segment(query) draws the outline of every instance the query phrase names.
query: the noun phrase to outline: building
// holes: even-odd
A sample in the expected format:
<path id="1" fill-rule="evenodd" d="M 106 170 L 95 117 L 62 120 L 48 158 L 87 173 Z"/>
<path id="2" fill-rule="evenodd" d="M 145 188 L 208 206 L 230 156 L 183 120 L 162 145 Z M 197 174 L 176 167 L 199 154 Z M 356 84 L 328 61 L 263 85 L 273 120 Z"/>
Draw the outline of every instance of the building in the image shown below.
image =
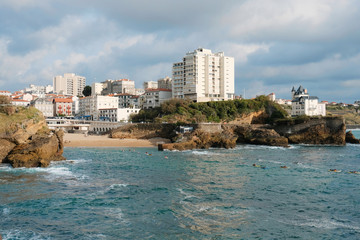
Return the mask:
<path id="1" fill-rule="evenodd" d="M 172 80 L 171 78 L 167 76 L 167 77 L 160 79 L 158 79 L 158 88 L 163 89 L 172 89 Z"/>
<path id="2" fill-rule="evenodd" d="M 158 107 L 164 102 L 170 100 L 172 97 L 172 91 L 169 89 L 147 89 L 145 94 L 143 95 L 145 98 L 144 102 L 142 104 L 142 108 L 146 109 Z"/>
<path id="3" fill-rule="evenodd" d="M 7 91 L 0 91 L 0 95 L 2 95 L 10 97 L 12 94 L 11 92 Z"/>
<path id="4" fill-rule="evenodd" d="M 234 58 L 225 56 L 223 52 L 213 53 L 208 49 L 200 48 L 192 52 L 187 53 L 181 62 L 173 63 L 173 77 L 172 86 L 173 98 L 190 99 L 196 102 L 218 101 L 234 99 Z"/>
<path id="5" fill-rule="evenodd" d="M 53 86 L 49 85 L 45 86 L 37 86 L 33 84 L 30 84 L 29 87 L 24 89 L 24 92 L 27 93 L 39 95 L 44 95 L 53 92 Z"/>
<path id="6" fill-rule="evenodd" d="M 54 116 L 72 116 L 73 111 L 72 110 L 72 103 L 73 103 L 72 99 L 68 98 L 54 98 L 53 101 Z"/>
<path id="7" fill-rule="evenodd" d="M 269 100 L 274 101 L 276 100 L 276 96 L 275 93 L 270 93 L 268 96 Z"/>
<path id="8" fill-rule="evenodd" d="M 11 99 L 11 104 L 17 106 L 21 106 L 26 107 L 30 105 L 30 101 L 29 100 L 17 99 Z"/>
<path id="9" fill-rule="evenodd" d="M 101 83 L 92 83 L 91 88 L 91 95 L 93 96 L 97 95 L 101 95 L 102 92 L 107 85 L 107 84 L 103 82 Z"/>
<path id="10" fill-rule="evenodd" d="M 53 100 L 52 98 L 36 98 L 32 103 L 33 106 L 37 109 L 43 113 L 44 117 L 54 117 L 54 113 Z"/>
<path id="11" fill-rule="evenodd" d="M 95 95 L 97 96 L 90 96 L 82 98 L 79 99 L 79 117 L 80 117 L 92 120 L 99 120 L 99 109 L 118 108 L 118 103 L 119 101 L 117 97 L 109 96 Z"/>
<path id="12" fill-rule="evenodd" d="M 294 86 L 292 89 L 292 106 L 291 115 L 294 116 L 304 115 L 313 116 L 325 116 L 326 114 L 326 104 L 324 103 L 319 103 L 319 101 L 318 97 L 314 96 L 309 96 L 309 95 L 306 88 L 305 90 L 301 85 L 295 92 L 295 90 Z"/>
<path id="13" fill-rule="evenodd" d="M 145 90 L 149 88 L 152 89 L 157 89 L 158 87 L 158 82 L 154 81 L 147 81 L 149 82 L 144 82 L 143 86 Z"/>
<path id="14" fill-rule="evenodd" d="M 126 93 L 122 93 L 120 94 L 114 94 L 113 96 L 118 98 L 119 99 L 119 103 L 118 108 L 126 108 L 130 107 L 130 99 L 135 96 L 137 95 L 134 95 Z"/>
<path id="15" fill-rule="evenodd" d="M 58 76 L 54 77 L 53 82 L 54 93 L 55 92 L 61 94 L 75 96 L 83 96 L 83 94 L 82 93 L 85 87 L 86 82 L 86 78 L 81 76 L 78 76 L 73 73 L 67 73 L 63 75 L 65 76 Z"/>
<path id="16" fill-rule="evenodd" d="M 138 114 L 140 110 L 139 108 L 106 108 L 102 109 L 99 109 L 99 120 L 105 121 L 116 122 L 125 121 L 129 121 L 131 115 L 134 114 Z"/>
<path id="17" fill-rule="evenodd" d="M 135 93 L 135 82 L 131 80 L 127 79 L 122 79 L 118 80 L 107 80 L 104 82 L 103 82 L 105 87 L 104 88 L 101 94 L 103 95 L 116 94 L 122 93 L 126 93 L 134 95 Z"/>

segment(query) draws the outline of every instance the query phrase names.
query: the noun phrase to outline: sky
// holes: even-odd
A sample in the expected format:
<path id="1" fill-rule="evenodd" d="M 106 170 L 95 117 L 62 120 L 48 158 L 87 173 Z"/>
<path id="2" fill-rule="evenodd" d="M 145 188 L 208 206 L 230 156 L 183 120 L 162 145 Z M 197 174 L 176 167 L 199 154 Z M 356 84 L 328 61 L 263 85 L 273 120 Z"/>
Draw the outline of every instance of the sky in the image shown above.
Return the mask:
<path id="1" fill-rule="evenodd" d="M 235 94 L 250 98 L 263 94 L 275 93 L 277 98 L 291 99 L 291 88 L 301 85 L 308 89 L 309 94 L 323 100 L 350 103 L 360 99 L 360 1 L 354 0 L 186 0 L 179 1 L 163 0 L 30 0 L 0 0 L 0 90 L 13 91 L 23 89 L 30 84 L 41 85 L 51 84 L 54 76 L 69 73 L 85 76 L 87 85 L 109 79 L 127 78 L 135 81 L 136 87 L 141 88 L 144 81 L 153 81 L 171 75 L 173 62 L 181 61 L 184 55 L 200 47 L 210 49 L 214 52 L 222 52 L 235 59 Z"/>

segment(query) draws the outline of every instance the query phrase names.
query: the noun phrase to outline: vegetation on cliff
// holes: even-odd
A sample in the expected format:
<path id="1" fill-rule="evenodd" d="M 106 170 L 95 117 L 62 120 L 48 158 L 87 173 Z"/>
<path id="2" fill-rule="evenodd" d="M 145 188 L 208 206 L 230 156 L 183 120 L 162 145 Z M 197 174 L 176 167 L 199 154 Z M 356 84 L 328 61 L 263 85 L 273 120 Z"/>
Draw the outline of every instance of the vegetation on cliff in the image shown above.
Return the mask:
<path id="1" fill-rule="evenodd" d="M 187 123 L 216 122 L 229 122 L 251 113 L 262 111 L 266 114 L 264 121 L 269 123 L 275 119 L 281 119 L 287 117 L 287 112 L 279 105 L 271 101 L 265 96 L 260 96 L 254 99 L 247 99 L 212 102 L 205 102 L 197 103 L 187 100 L 174 99 L 164 103 L 158 108 L 143 110 L 141 110 L 139 114 L 132 116 L 131 120 L 134 122 L 165 122 L 174 123 L 178 122 Z"/>

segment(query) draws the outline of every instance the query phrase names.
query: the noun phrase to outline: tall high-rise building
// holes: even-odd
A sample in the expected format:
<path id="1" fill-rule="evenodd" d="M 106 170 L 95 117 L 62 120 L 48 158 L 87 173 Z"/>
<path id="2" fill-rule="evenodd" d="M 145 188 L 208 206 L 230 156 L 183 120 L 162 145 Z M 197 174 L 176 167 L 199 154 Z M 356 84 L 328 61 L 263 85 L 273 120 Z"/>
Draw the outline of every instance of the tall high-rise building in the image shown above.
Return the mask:
<path id="1" fill-rule="evenodd" d="M 66 95 L 79 96 L 83 96 L 82 92 L 84 89 L 86 82 L 86 78 L 81 76 L 78 76 L 73 73 L 65 73 L 64 76 L 58 76 L 54 77 L 53 82 L 54 92 L 59 93 Z"/>
<path id="2" fill-rule="evenodd" d="M 182 61 L 173 64 L 173 77 L 172 86 L 173 98 L 178 98 L 189 99 L 198 102 L 229 100 L 234 98 L 234 58 L 225 56 L 223 52 L 213 53 L 208 49 L 199 48 L 193 52 L 190 52 L 185 55 Z"/>

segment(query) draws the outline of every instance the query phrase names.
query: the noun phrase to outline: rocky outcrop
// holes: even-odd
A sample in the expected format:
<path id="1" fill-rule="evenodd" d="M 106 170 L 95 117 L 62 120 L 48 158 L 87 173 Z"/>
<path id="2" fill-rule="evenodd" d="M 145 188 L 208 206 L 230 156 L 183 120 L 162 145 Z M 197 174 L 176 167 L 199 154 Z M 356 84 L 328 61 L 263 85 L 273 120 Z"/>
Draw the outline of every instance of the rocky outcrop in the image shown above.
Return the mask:
<path id="1" fill-rule="evenodd" d="M 180 150 L 203 149 L 207 149 L 211 147 L 230 148 L 235 148 L 236 144 L 237 137 L 230 132 L 215 133 L 213 134 L 199 129 L 189 134 L 184 134 L 179 142 L 163 144 L 160 143 L 159 150 Z"/>
<path id="2" fill-rule="evenodd" d="M 10 116 L 0 113 L 0 121 L 8 123 L 3 125 L 0 129 L 0 162 L 9 163 L 14 167 L 47 167 L 50 163 L 50 161 L 62 160 L 66 159 L 62 156 L 63 152 L 63 131 L 52 131 L 48 129 L 44 118 L 41 113 L 35 109 L 27 109 L 19 108 L 18 111 Z"/>
<path id="3" fill-rule="evenodd" d="M 360 144 L 360 140 L 356 138 L 355 137 L 352 132 L 353 131 L 350 131 L 346 132 L 346 143 L 359 144 Z"/>
<path id="4" fill-rule="evenodd" d="M 178 126 L 175 124 L 166 124 L 150 123 L 146 123 L 142 124 L 140 123 L 138 124 L 132 124 L 123 126 L 116 129 L 112 130 L 109 136 L 109 137 L 114 138 L 118 138 L 122 139 L 126 138 L 139 139 L 164 138 L 166 138 L 170 139 L 176 136 L 175 130 Z"/>
<path id="5" fill-rule="evenodd" d="M 66 159 L 62 156 L 63 150 L 63 143 L 62 145 L 63 131 L 51 132 L 50 136 L 36 136 L 33 140 L 26 143 L 21 144 L 17 145 L 10 151 L 5 160 L 5 162 L 10 163 L 14 167 L 46 167 L 50 165 L 50 161 L 65 160 Z"/>
<path id="6" fill-rule="evenodd" d="M 299 123 L 292 123 L 286 122 L 276 126 L 274 128 L 279 134 L 283 136 L 288 138 L 289 143 L 298 144 L 318 144 L 341 145 L 346 145 L 345 138 L 346 127 L 344 119 L 340 117 L 325 117 L 323 118 L 317 118 L 309 119 L 303 122 Z"/>
<path id="7" fill-rule="evenodd" d="M 269 129 L 263 126 L 264 127 L 256 127 L 249 125 L 247 126 L 239 126 L 235 127 L 234 131 L 238 137 L 237 142 L 239 143 L 243 143 L 259 145 L 278 146 L 287 147 L 288 145 L 288 140 L 287 138 L 282 136 L 274 130 L 273 129 Z"/>

